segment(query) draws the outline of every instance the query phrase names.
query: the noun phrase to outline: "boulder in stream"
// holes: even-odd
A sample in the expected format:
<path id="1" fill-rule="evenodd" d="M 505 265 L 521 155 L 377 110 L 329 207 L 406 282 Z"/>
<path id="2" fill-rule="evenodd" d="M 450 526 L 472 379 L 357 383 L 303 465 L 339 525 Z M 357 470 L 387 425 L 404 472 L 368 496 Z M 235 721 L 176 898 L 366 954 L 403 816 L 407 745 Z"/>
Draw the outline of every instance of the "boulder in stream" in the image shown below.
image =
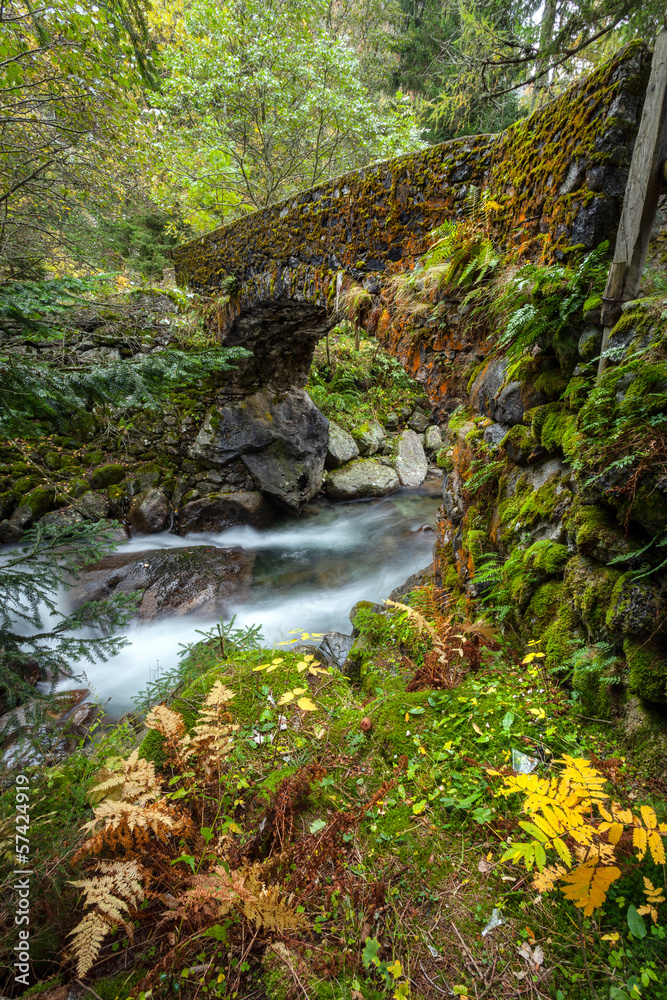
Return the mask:
<path id="1" fill-rule="evenodd" d="M 127 517 L 130 524 L 137 531 L 143 533 L 154 533 L 162 531 L 165 527 L 169 514 L 169 505 L 166 495 L 159 489 L 153 488 L 145 491 L 133 499 Z"/>
<path id="2" fill-rule="evenodd" d="M 257 529 L 269 527 L 276 519 L 278 512 L 274 505 L 259 491 L 238 491 L 233 493 L 214 494 L 189 502 L 179 511 L 178 522 L 178 533 L 183 536 L 193 532 L 220 532 L 232 526 L 247 525 Z"/>
<path id="3" fill-rule="evenodd" d="M 136 618 L 142 621 L 150 621 L 167 615 L 178 616 L 193 613 L 209 617 L 226 616 L 230 605 L 248 598 L 255 555 L 239 547 L 221 549 L 210 546 L 190 546 L 178 548 L 114 553 L 93 564 L 82 568 L 76 585 L 69 592 L 69 600 L 73 610 L 90 600 L 103 600 L 117 593 L 141 592 Z"/>
<path id="4" fill-rule="evenodd" d="M 397 442 L 397 451 L 395 466 L 401 485 L 408 486 L 418 486 L 425 480 L 428 470 L 428 463 L 421 440 L 415 431 L 406 428 L 400 435 Z"/>
<path id="5" fill-rule="evenodd" d="M 336 501 L 344 501 L 385 497 L 398 489 L 400 484 L 396 471 L 392 468 L 372 459 L 365 459 L 350 463 L 339 469 L 334 470 L 328 474 L 326 482 L 326 491 L 328 499 Z"/>
<path id="6" fill-rule="evenodd" d="M 289 513 L 299 513 L 304 503 L 313 498 L 321 487 L 329 435 L 329 422 L 316 407 L 305 389 L 293 389 L 280 393 L 261 388 L 250 396 L 216 405 L 210 411 L 190 451 L 192 458 L 216 466 L 223 466 L 239 457 L 254 480 L 258 488 Z"/>

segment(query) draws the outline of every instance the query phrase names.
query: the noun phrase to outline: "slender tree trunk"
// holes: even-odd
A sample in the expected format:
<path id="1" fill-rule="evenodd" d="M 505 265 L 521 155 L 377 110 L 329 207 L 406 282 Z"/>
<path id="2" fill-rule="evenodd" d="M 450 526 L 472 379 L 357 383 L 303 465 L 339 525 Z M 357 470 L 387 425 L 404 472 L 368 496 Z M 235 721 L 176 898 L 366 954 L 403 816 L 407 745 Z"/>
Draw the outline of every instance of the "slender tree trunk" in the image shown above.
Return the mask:
<path id="1" fill-rule="evenodd" d="M 548 71 L 549 55 L 549 49 L 553 40 L 557 9 L 557 0 L 545 0 L 543 15 L 540 28 L 539 53 L 536 62 L 536 73 L 539 78 L 535 81 L 534 89 L 533 106 L 538 107 L 545 102 L 549 94 L 551 71 Z"/>

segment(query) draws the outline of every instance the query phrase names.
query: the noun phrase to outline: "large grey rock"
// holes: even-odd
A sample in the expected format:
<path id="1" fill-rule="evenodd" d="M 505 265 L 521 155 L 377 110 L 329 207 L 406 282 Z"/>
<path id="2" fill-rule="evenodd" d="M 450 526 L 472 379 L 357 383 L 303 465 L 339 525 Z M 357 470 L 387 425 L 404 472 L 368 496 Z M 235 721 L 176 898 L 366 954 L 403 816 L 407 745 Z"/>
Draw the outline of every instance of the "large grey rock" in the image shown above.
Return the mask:
<path id="1" fill-rule="evenodd" d="M 326 492 L 329 499 L 336 501 L 341 501 L 384 497 L 399 488 L 400 482 L 395 470 L 371 459 L 366 459 L 353 462 L 328 474 L 326 482 Z"/>
<path id="2" fill-rule="evenodd" d="M 248 599 L 254 555 L 238 547 L 221 549 L 210 546 L 187 547 L 136 552 L 118 552 L 105 557 L 98 562 L 82 568 L 77 582 L 67 595 L 73 610 L 88 600 L 103 600 L 115 594 L 139 591 L 141 595 L 137 615 L 140 620 L 152 620 L 167 614 L 171 616 L 192 613 L 210 617 L 226 616 L 232 603 Z"/>
<path id="3" fill-rule="evenodd" d="M 162 531 L 166 525 L 169 514 L 169 503 L 164 493 L 159 489 L 154 488 L 141 493 L 133 499 L 126 519 L 134 529 L 142 533 L 154 533 Z"/>
<path id="4" fill-rule="evenodd" d="M 193 532 L 219 532 L 235 525 L 249 525 L 255 528 L 264 528 L 270 526 L 277 518 L 277 510 L 265 496 L 257 491 L 239 491 L 231 493 L 224 493 L 209 496 L 189 502 L 178 513 L 178 533 L 183 536 Z"/>
<path id="5" fill-rule="evenodd" d="M 386 437 L 384 427 L 376 420 L 372 420 L 364 424 L 354 431 L 353 437 L 359 449 L 360 454 L 364 456 L 369 456 L 374 454 L 381 449 L 385 442 Z"/>
<path id="6" fill-rule="evenodd" d="M 498 449 L 501 442 L 509 430 L 509 426 L 493 422 L 483 430 L 483 441 L 493 449 Z"/>
<path id="7" fill-rule="evenodd" d="M 276 394 L 265 388 L 244 399 L 214 406 L 209 413 L 190 451 L 192 458 L 217 466 L 222 466 L 240 457 L 257 486 L 280 506 L 291 513 L 298 513 L 303 505 L 317 493 L 321 486 L 328 443 L 328 421 L 315 406 L 304 389 L 294 389 Z"/>
<path id="8" fill-rule="evenodd" d="M 424 449 L 428 452 L 437 452 L 443 445 L 442 435 L 440 429 L 437 425 L 429 425 L 424 433 Z"/>
<path id="9" fill-rule="evenodd" d="M 78 497 L 74 505 L 74 509 L 79 512 L 86 518 L 92 520 L 99 520 L 108 516 L 110 512 L 110 504 L 106 495 L 92 491 L 87 491 L 82 496 Z"/>
<path id="10" fill-rule="evenodd" d="M 325 464 L 327 469 L 332 469 L 337 468 L 359 456 L 359 449 L 352 435 L 331 420 L 329 423 L 329 432 L 328 449 Z"/>
<path id="11" fill-rule="evenodd" d="M 425 413 L 419 409 L 415 409 L 408 422 L 408 427 L 416 433 L 424 433 L 429 425 L 429 419 Z"/>
<path id="12" fill-rule="evenodd" d="M 496 422 L 510 426 L 514 426 L 521 423 L 525 411 L 546 402 L 544 396 L 531 385 L 517 381 L 505 382 L 507 371 L 507 360 L 501 357 L 492 360 L 484 367 L 473 383 L 470 394 L 471 405 L 481 413 L 489 416 Z"/>
<path id="13" fill-rule="evenodd" d="M 428 471 L 428 463 L 421 440 L 413 430 L 407 429 L 400 434 L 397 441 L 397 456 L 395 462 L 395 468 L 401 484 L 405 486 L 418 486 L 423 482 Z"/>
<path id="14" fill-rule="evenodd" d="M 322 651 L 328 658 L 339 670 L 344 671 L 350 650 L 354 644 L 355 640 L 353 636 L 337 632 L 330 632 L 325 634 L 321 642 L 320 647 Z"/>

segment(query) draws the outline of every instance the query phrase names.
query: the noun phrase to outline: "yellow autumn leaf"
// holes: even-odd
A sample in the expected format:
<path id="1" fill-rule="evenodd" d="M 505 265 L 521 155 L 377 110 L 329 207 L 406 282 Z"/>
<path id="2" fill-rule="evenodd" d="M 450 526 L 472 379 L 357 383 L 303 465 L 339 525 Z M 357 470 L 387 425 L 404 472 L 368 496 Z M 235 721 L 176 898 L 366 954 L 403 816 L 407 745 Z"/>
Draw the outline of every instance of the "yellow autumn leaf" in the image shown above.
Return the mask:
<path id="1" fill-rule="evenodd" d="M 569 883 L 565 886 L 561 886 L 561 890 L 567 899 L 573 902 L 576 907 L 583 909 L 584 915 L 591 916 L 594 910 L 604 903 L 610 885 L 621 876 L 621 870 L 615 866 L 605 867 L 598 867 L 595 863 L 585 862 L 572 871 L 562 876 L 562 881 Z"/>
<path id="2" fill-rule="evenodd" d="M 306 697 L 300 697 L 297 701 L 298 707 L 304 711 L 310 712 L 311 711 L 318 711 L 317 706 L 310 698 Z"/>
<path id="3" fill-rule="evenodd" d="M 286 691 L 279 699 L 277 703 L 280 706 L 287 704 L 293 701 L 295 696 L 292 691 Z"/>
<path id="4" fill-rule="evenodd" d="M 412 807 L 412 811 L 414 815 L 419 815 L 425 812 L 427 805 L 427 800 L 422 800 L 416 803 Z"/>
<path id="5" fill-rule="evenodd" d="M 238 824 L 231 822 L 226 828 L 231 832 L 237 834 L 242 834 L 243 832 L 242 828 Z"/>
<path id="6" fill-rule="evenodd" d="M 642 860 L 646 853 L 648 837 L 646 830 L 641 827 L 635 827 L 633 831 L 633 847 L 636 849 L 638 858 Z"/>
<path id="7" fill-rule="evenodd" d="M 657 818 L 653 808 L 647 805 L 642 805 L 640 808 L 640 813 L 643 821 L 648 830 L 656 829 L 657 825 Z"/>
<path id="8" fill-rule="evenodd" d="M 613 932 L 601 936 L 601 940 L 610 942 L 615 943 L 621 938 L 618 932 Z"/>
<path id="9" fill-rule="evenodd" d="M 304 661 L 300 661 L 296 663 L 296 668 L 299 673 L 301 673 L 307 669 L 308 669 L 308 665 L 309 664 Z"/>
<path id="10" fill-rule="evenodd" d="M 301 695 L 305 693 L 307 689 L 305 688 L 299 687 L 295 687 L 293 690 L 293 694 L 296 696 Z"/>
<path id="11" fill-rule="evenodd" d="M 530 708 L 529 713 L 534 716 L 536 720 L 540 721 L 546 718 L 546 711 L 542 708 L 538 709 Z"/>
<path id="12" fill-rule="evenodd" d="M 481 729 L 473 722 L 472 725 L 473 730 L 479 735 L 482 736 L 483 734 Z"/>
<path id="13" fill-rule="evenodd" d="M 394 980 L 402 975 L 402 966 L 400 960 L 396 959 L 393 963 L 387 966 L 387 972 L 393 976 Z"/>
<path id="14" fill-rule="evenodd" d="M 567 870 L 564 866 L 560 865 L 546 867 L 535 875 L 532 882 L 532 886 L 541 894 L 551 891 L 559 880 L 566 874 Z"/>
<path id="15" fill-rule="evenodd" d="M 661 835 L 656 830 L 652 830 L 648 835 L 648 843 L 651 855 L 655 864 L 665 864 L 666 860 L 664 845 Z"/>
<path id="16" fill-rule="evenodd" d="M 266 663 L 265 664 L 261 664 L 251 669 L 256 672 L 259 671 L 264 670 L 270 665 Z"/>

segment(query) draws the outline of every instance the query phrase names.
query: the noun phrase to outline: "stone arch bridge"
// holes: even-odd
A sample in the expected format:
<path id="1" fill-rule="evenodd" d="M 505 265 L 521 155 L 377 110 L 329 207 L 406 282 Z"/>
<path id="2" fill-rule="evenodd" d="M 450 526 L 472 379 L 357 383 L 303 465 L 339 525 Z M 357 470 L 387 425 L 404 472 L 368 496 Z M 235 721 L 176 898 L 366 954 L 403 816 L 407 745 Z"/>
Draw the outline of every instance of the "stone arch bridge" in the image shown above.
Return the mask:
<path id="1" fill-rule="evenodd" d="M 605 239 L 613 240 L 620 214 L 630 162 L 650 70 L 650 52 L 641 42 L 626 45 L 612 60 L 547 106 L 501 133 L 456 140 L 357 170 L 238 220 L 178 248 L 175 253 L 177 281 L 218 298 L 217 322 L 221 344 L 245 346 L 255 353 L 242 369 L 235 389 L 247 392 L 259 386 L 281 389 L 305 384 L 316 342 L 326 333 L 350 285 L 361 286 L 367 293 L 363 321 L 424 385 L 434 405 L 456 406 L 458 394 L 451 378 L 452 369 L 463 369 L 472 356 L 483 357 L 485 345 L 458 342 L 455 315 L 430 336 L 415 338 L 391 327 L 388 286 L 392 276 L 411 267 L 428 246 L 428 234 L 444 221 L 461 219 L 470 201 L 471 189 L 488 192 L 499 208 L 493 212 L 490 234 L 502 246 L 514 250 L 520 259 L 564 260 L 573 248 L 591 249 Z"/>

